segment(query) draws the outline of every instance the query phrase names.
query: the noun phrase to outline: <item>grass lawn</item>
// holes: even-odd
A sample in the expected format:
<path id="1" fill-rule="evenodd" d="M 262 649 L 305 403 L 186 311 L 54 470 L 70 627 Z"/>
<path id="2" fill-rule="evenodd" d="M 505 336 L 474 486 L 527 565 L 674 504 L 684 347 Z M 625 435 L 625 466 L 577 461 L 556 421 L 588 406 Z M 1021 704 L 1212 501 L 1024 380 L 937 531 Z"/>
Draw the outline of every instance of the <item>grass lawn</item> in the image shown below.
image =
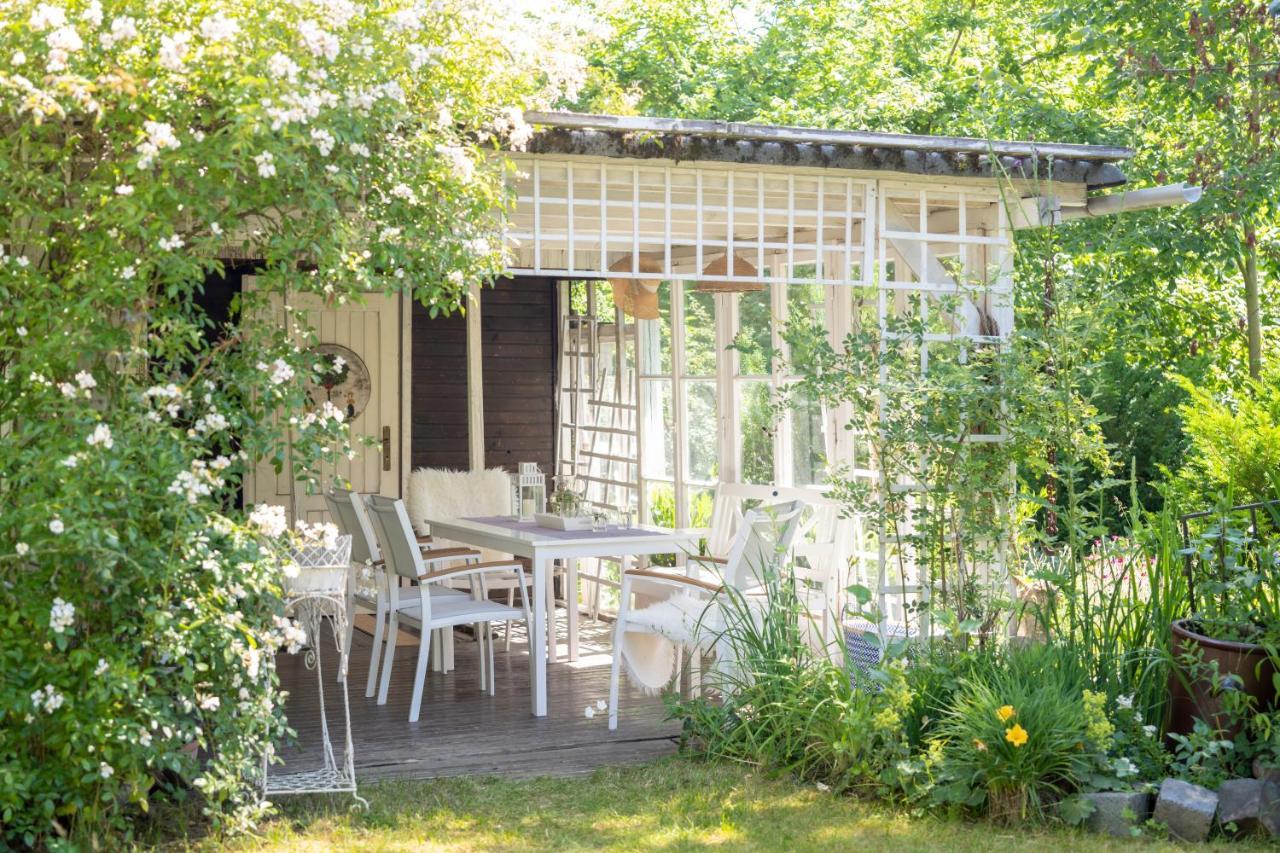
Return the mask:
<path id="1" fill-rule="evenodd" d="M 1134 841 L 1106 839 L 1062 829 L 1014 829 L 928 816 L 911 816 L 884 806 L 829 794 L 785 780 L 768 780 L 736 766 L 675 758 L 640 767 L 600 770 L 590 777 L 519 780 L 463 778 L 382 783 L 361 789 L 372 805 L 367 812 L 352 811 L 347 796 L 284 798 L 281 813 L 262 827 L 258 837 L 235 840 L 234 850 L 309 850 L 332 849 L 387 850 L 555 850 L 596 848 L 638 850 L 720 848 L 767 850 L 943 850 L 950 851 L 1033 850 L 1118 850 L 1132 848 Z M 1168 841 L 1144 843 L 1144 849 L 1175 849 Z M 207 840 L 194 846 L 207 849 L 215 845 Z"/>

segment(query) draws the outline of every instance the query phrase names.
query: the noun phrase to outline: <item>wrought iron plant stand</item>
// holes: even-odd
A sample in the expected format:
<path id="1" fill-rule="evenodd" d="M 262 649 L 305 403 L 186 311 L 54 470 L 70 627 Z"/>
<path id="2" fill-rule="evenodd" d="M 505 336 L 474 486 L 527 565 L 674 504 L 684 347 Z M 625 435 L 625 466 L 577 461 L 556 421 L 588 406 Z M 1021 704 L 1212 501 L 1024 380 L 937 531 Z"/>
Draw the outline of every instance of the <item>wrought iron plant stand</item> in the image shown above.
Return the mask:
<path id="1" fill-rule="evenodd" d="M 348 615 L 346 605 L 350 568 L 351 536 L 339 536 L 336 544 L 327 547 L 323 544 L 306 545 L 294 549 L 292 557 L 298 568 L 297 575 L 285 578 L 286 614 L 296 620 L 306 632 L 307 646 L 303 653 L 306 668 L 316 672 L 324 766 L 317 769 L 272 774 L 268 772 L 272 749 L 269 743 L 263 758 L 263 797 L 311 793 L 351 793 L 359 805 L 368 808 L 368 802 L 357 793 L 347 680 L 349 650 L 346 646 Z M 342 700 L 344 728 L 344 742 L 340 761 L 335 753 L 329 729 L 325 704 L 325 679 L 321 662 L 321 631 L 325 617 L 332 620 L 332 634 L 338 657 L 338 683 Z"/>

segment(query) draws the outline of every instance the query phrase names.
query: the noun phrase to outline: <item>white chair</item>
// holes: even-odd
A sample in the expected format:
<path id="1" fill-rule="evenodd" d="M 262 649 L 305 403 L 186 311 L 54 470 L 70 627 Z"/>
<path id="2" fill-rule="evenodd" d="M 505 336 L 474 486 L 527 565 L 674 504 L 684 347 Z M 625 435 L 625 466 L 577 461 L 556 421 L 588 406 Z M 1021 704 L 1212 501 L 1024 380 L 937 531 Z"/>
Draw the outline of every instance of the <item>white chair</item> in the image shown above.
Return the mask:
<path id="1" fill-rule="evenodd" d="M 833 653 L 841 647 L 842 623 L 852 576 L 853 551 L 861 540 L 859 519 L 843 516 L 843 506 L 816 489 L 732 483 L 721 483 L 717 487 L 711 515 L 708 554 L 688 558 L 698 566 L 708 568 L 723 564 L 745 513 L 752 506 L 775 501 L 802 501 L 807 505 L 791 546 L 792 569 L 798 597 L 807 606 L 815 631 L 810 635 L 815 648 L 820 645 Z"/>
<path id="2" fill-rule="evenodd" d="M 414 585 L 389 584 L 389 624 L 377 702 L 386 704 L 400 622 L 419 629 L 421 635 L 409 721 L 417 722 L 419 715 L 433 631 L 468 624 L 474 625 L 479 642 L 481 687 L 494 696 L 495 688 L 493 640 L 488 627 L 491 622 L 529 621 L 527 606 L 519 610 L 487 599 L 484 578 L 489 573 L 511 571 L 523 576 L 523 565 L 509 560 L 484 563 L 468 563 L 442 568 L 430 568 L 439 561 L 434 552 L 421 553 L 403 501 L 373 495 L 366 500 L 369 517 L 386 562 L 389 575 L 407 579 Z M 430 583 L 469 577 L 472 589 L 472 597 L 442 597 L 429 594 Z"/>
<path id="3" fill-rule="evenodd" d="M 371 611 L 375 618 L 371 657 L 366 686 L 366 698 L 374 697 L 378 668 L 384 637 L 384 629 L 390 609 L 389 579 L 366 509 L 363 496 L 351 490 L 332 487 L 324 496 L 331 517 L 342 533 L 352 536 L 352 570 L 349 576 L 346 608 L 348 613 L 346 648 L 350 650 L 357 606 Z M 479 559 L 479 552 L 473 549 L 449 548 L 433 550 L 432 560 Z M 443 671 L 448 671 L 452 648 L 452 632 L 441 632 L 438 655 L 435 664 Z M 430 587 L 429 591 L 432 596 L 467 598 L 466 593 L 437 584 Z M 360 587 L 360 575 L 365 572 L 372 573 L 374 598 Z M 429 549 L 432 543 L 430 537 L 417 537 L 418 548 Z"/>
<path id="4" fill-rule="evenodd" d="M 681 646 L 704 650 L 723 626 L 716 599 L 728 587 L 743 591 L 760 588 L 769 572 L 776 572 L 786 559 L 797 531 L 804 504 L 798 500 L 749 510 L 743 516 L 726 558 L 717 565 L 718 578 L 714 580 L 647 569 L 629 569 L 623 573 L 619 607 L 615 625 L 609 700 L 609 730 L 617 728 L 619 684 L 625 633 L 632 632 L 660 635 Z M 669 598 L 641 608 L 632 608 L 631 596 L 635 580 L 666 587 L 675 593 Z M 718 658 L 715 665 L 723 671 L 731 671 L 735 662 Z"/>
<path id="5" fill-rule="evenodd" d="M 435 468 L 418 468 L 411 473 L 407 484 L 405 503 L 415 529 L 430 532 L 427 519 L 497 516 L 507 515 L 511 510 L 511 475 L 499 468 L 459 471 Z M 495 572 L 485 576 L 486 590 L 491 593 L 505 593 L 508 606 L 514 607 L 517 589 L 525 606 L 531 593 L 532 576 L 526 563 L 523 576 L 511 571 Z M 481 561 L 516 560 L 509 555 L 481 549 Z M 510 651 L 511 635 L 508 629 L 504 634 L 504 651 Z M 564 567 L 556 567 L 552 578 L 565 576 Z M 570 585 L 562 580 L 565 590 Z M 441 545 L 452 544 L 436 540 Z"/>

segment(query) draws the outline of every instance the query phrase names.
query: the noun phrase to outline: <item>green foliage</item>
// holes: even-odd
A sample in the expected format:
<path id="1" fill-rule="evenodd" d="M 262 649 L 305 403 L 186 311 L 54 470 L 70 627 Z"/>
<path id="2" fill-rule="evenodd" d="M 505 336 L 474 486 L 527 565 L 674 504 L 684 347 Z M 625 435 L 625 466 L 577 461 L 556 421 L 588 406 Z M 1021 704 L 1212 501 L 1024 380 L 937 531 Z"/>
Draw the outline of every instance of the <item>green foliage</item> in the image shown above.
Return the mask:
<path id="1" fill-rule="evenodd" d="M 1178 382 L 1190 399 L 1179 408 L 1189 443 L 1185 461 L 1170 485 L 1179 502 L 1191 511 L 1217 506 L 1225 497 L 1238 504 L 1260 502 L 1276 497 L 1280 466 L 1280 367 L 1272 369 L 1261 381 L 1249 383 L 1242 394 L 1217 396 L 1181 377 Z"/>
<path id="2" fill-rule="evenodd" d="M 842 650 L 815 648 L 810 639 L 817 629 L 797 598 L 794 583 L 785 575 L 766 578 L 762 594 L 749 597 L 728 589 L 716 599 L 725 615 L 725 629 L 715 644 L 733 663 L 722 660 L 716 672 L 707 676 L 720 697 L 671 702 L 671 714 L 684 722 L 683 740 L 713 757 L 746 763 L 773 772 L 784 772 L 840 790 L 855 788 L 888 792 L 901 790 L 911 784 L 911 770 L 892 766 L 910 757 L 902 722 L 911 700 L 902 665 L 893 665 L 875 674 L 876 690 L 855 689 L 848 669 L 840 664 Z"/>
<path id="3" fill-rule="evenodd" d="M 20 0 L 0 12 L 0 375 L 0 797 L 0 846 L 117 847 L 141 815 L 167 799 L 194 799 L 219 829 L 245 827 L 261 809 L 254 788 L 265 746 L 286 736 L 272 654 L 303 639 L 281 612 L 278 563 L 287 543 L 282 507 L 238 508 L 239 489 L 259 465 L 296 477 L 298 491 L 317 488 L 323 467 L 348 449 L 341 410 L 309 403 L 308 387 L 334 365 L 316 365 L 303 315 L 281 309 L 297 293 L 338 306 L 370 292 L 410 292 L 436 313 L 452 311 L 471 283 L 499 273 L 504 164 L 494 146 L 520 143 L 527 131 L 516 106 L 549 79 L 540 66 L 513 74 L 511 62 L 530 54 L 562 56 L 558 47 L 498 42 L 485 7 L 470 3 L 356 5 L 342 2 L 266 4 L 235 0 L 75 0 L 64 6 Z M 230 325 L 216 328 L 195 302 L 207 276 L 223 272 L 219 257 L 257 258 L 254 286 L 234 301 Z"/>
<path id="4" fill-rule="evenodd" d="M 1073 649 L 1089 677 L 1091 687 L 1113 699 L 1125 693 L 1134 698 L 1135 707 L 1151 721 L 1162 721 L 1167 701 L 1172 620 L 1184 616 L 1188 599 L 1179 528 L 1170 508 L 1157 515 L 1135 510 L 1128 515 L 1132 526 L 1124 538 L 1107 535 L 1107 527 L 1074 502 L 1059 518 L 1068 542 L 1054 553 L 1030 551 L 1022 564 L 1027 590 L 1022 597 L 1020 615 L 1027 633 Z"/>
<path id="5" fill-rule="evenodd" d="M 614 30 L 589 55 L 594 80 L 576 106 L 665 115 L 872 130 L 1127 144 L 1138 152 L 1124 168 L 1133 185 L 1186 181 L 1206 186 L 1205 198 L 1190 207 L 1079 221 L 1039 233 L 1020 232 L 1015 272 L 1019 327 L 1041 329 L 1047 292 L 1070 277 L 1068 291 L 1049 299 L 1065 317 L 1080 345 L 1096 356 L 1060 374 L 1097 408 L 1102 431 L 1122 465 L 1134 464 L 1143 505 L 1159 510 L 1163 498 L 1152 487 L 1163 467 L 1177 470 L 1185 443 L 1177 410 L 1186 395 L 1164 377 L 1172 370 L 1211 391 L 1242 391 L 1252 318 L 1267 337 L 1280 325 L 1274 280 L 1280 272 L 1279 232 L 1273 226 L 1280 162 L 1275 133 L 1280 85 L 1266 59 L 1280 54 L 1280 35 L 1260 3 L 1204 2 L 1155 4 L 1138 0 L 1082 6 L 1057 0 L 955 4 L 934 0 L 849 3 L 845 0 L 601 3 L 582 2 L 599 10 Z M 1122 512 L 1103 510 L 1114 533 L 1123 527 Z M 1259 298 L 1250 299 L 1248 280 L 1256 281 Z"/>
<path id="6" fill-rule="evenodd" d="M 1174 755 L 1169 769 L 1175 777 L 1210 788 L 1216 788 L 1224 781 L 1246 771 L 1235 752 L 1235 746 L 1231 740 L 1225 738 L 1204 721 L 1197 719 L 1192 732 L 1185 735 L 1171 732 L 1170 737 L 1175 742 Z"/>
<path id="7" fill-rule="evenodd" d="M 1044 806 L 1077 787 L 1090 767 L 1087 719 L 1082 699 L 1085 676 L 1069 648 L 1050 646 L 1010 653 L 1000 665 L 964 681 L 938 726 L 942 760 L 941 778 L 934 795 L 937 800 L 975 806 L 985 802 L 991 814 L 1008 820 L 1043 814 Z"/>
<path id="8" fill-rule="evenodd" d="M 1058 454 L 1057 464 L 1078 471 L 1106 469 L 1108 460 L 1092 408 L 1059 373 L 1045 369 L 1058 350 L 1039 333 L 1015 334 L 1008 348 L 995 348 L 965 339 L 929 344 L 929 371 L 920 371 L 921 346 L 929 331 L 919 311 L 890 318 L 883 333 L 877 325 L 862 326 L 835 348 L 820 323 L 793 319 L 783 334 L 792 351 L 804 357 L 792 366 L 801 376 L 784 402 L 816 398 L 829 408 L 850 412 L 846 427 L 866 443 L 879 482 L 903 486 L 887 493 L 862 479 L 837 470 L 831 478 L 838 496 L 880 531 L 901 561 L 923 566 L 933 586 L 932 617 L 962 633 L 989 632 L 1013 603 L 1002 598 L 998 567 L 1017 530 L 1007 506 L 1016 486 L 1013 471 L 1045 472 L 1051 450 Z M 956 311 L 954 301 L 940 300 L 939 314 Z"/>

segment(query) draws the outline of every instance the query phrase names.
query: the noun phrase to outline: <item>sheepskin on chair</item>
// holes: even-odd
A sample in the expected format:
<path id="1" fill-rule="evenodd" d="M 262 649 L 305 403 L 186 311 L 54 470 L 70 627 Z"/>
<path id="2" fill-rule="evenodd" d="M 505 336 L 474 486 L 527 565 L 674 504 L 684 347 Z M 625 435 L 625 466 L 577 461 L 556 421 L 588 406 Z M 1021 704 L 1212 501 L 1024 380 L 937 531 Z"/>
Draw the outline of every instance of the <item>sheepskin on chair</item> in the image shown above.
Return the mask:
<path id="1" fill-rule="evenodd" d="M 510 515 L 512 510 L 511 476 L 501 468 L 493 468 L 480 471 L 462 471 L 421 467 L 410 474 L 405 501 L 410 520 L 419 533 L 429 533 L 426 522 L 428 518 L 459 518 Z M 484 560 L 504 559 L 506 555 L 482 551 Z"/>
<path id="2" fill-rule="evenodd" d="M 713 670 L 731 678 L 739 674 L 733 646 L 726 636 L 726 620 L 722 603 L 678 591 L 667 598 L 630 612 L 627 616 L 627 626 L 633 625 L 642 630 L 624 631 L 621 659 L 630 683 L 648 695 L 656 695 L 673 680 L 676 670 L 678 644 L 714 651 Z M 748 601 L 748 613 L 759 628 L 764 614 L 760 607 Z"/>

